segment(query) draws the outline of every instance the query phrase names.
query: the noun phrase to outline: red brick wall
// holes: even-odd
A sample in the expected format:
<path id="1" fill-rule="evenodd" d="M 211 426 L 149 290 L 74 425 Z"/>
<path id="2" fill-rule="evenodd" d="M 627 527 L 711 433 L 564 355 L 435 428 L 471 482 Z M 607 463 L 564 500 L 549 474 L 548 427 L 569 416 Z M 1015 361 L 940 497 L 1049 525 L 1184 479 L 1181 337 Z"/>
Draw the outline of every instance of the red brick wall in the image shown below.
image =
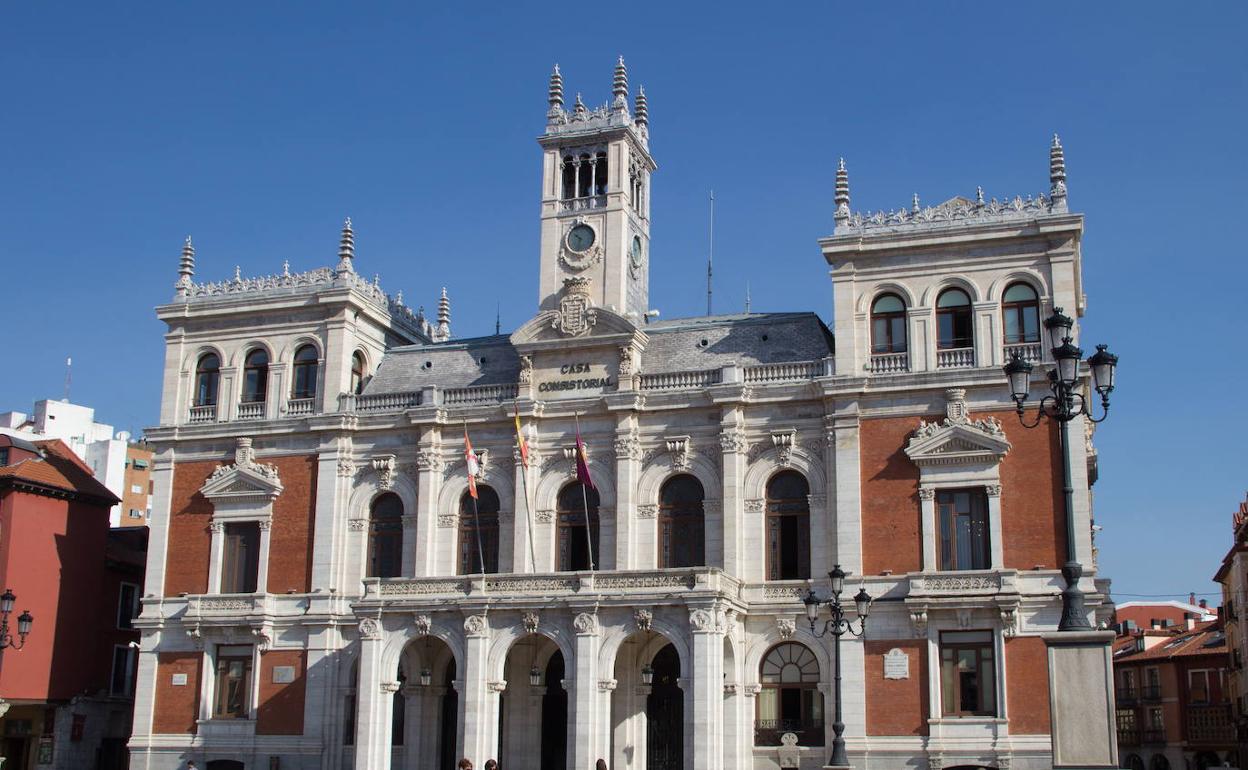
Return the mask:
<path id="1" fill-rule="evenodd" d="M 309 591 L 313 544 L 312 540 L 316 492 L 316 457 L 299 455 L 261 459 L 276 466 L 283 485 L 283 492 L 274 503 L 272 528 L 270 535 L 268 592 Z M 203 593 L 207 591 L 208 569 L 211 540 L 208 527 L 213 509 L 211 503 L 197 492 L 220 462 L 177 463 L 174 472 L 169 521 L 169 550 L 166 569 L 165 596 L 175 596 L 180 593 Z"/>
<path id="2" fill-rule="evenodd" d="M 860 429 L 860 449 L 863 570 L 865 574 L 880 574 L 887 569 L 897 574 L 921 570 L 922 549 L 920 536 L 921 526 L 921 511 L 917 494 L 919 477 L 919 470 L 904 452 L 904 447 L 919 422 L 919 417 L 863 419 Z"/>
<path id="3" fill-rule="evenodd" d="M 220 462 L 188 462 L 175 464 L 173 476 L 168 523 L 168 549 L 165 579 L 165 596 L 175 596 L 181 593 L 205 593 L 207 589 L 210 538 L 208 527 L 213 509 L 209 501 L 197 492 Z"/>
<path id="4" fill-rule="evenodd" d="M 1029 430 L 1019 425 L 1013 411 L 974 413 L 972 418 L 995 417 L 1000 420 L 1013 447 L 1000 465 L 1004 568 L 1030 569 L 1039 564 L 1053 570 L 1065 562 L 1064 513 L 1061 491 L 1061 457 L 1057 428 L 1049 424 Z M 864 574 L 879 574 L 887 569 L 896 574 L 922 569 L 921 508 L 917 494 L 920 471 L 903 451 L 920 417 L 863 419 L 860 430 L 862 533 Z M 927 420 L 943 419 L 943 415 L 932 415 Z"/>
<path id="5" fill-rule="evenodd" d="M 257 734 L 278 735 L 301 735 L 303 731 L 304 703 L 306 686 L 305 665 L 305 650 L 276 650 L 262 653 L 256 730 Z M 295 668 L 295 679 L 292 683 L 278 684 L 273 682 L 273 670 L 275 666 L 291 666 Z"/>
<path id="6" fill-rule="evenodd" d="M 201 666 L 202 652 L 192 651 L 188 652 L 167 652 L 158 654 L 154 712 L 152 732 L 156 734 L 183 733 L 195 733 L 198 713 L 198 695 L 201 689 Z M 171 682 L 173 674 L 187 674 L 187 685 L 174 686 Z"/>
<path id="7" fill-rule="evenodd" d="M 284 490 L 274 503 L 273 520 L 270 536 L 268 592 L 280 594 L 290 591 L 305 592 L 310 591 L 314 523 L 316 500 L 316 479 L 317 463 L 315 455 L 266 458 L 264 462 L 273 464 L 277 467 Z"/>
<path id="8" fill-rule="evenodd" d="M 1048 734 L 1050 730 L 1050 712 L 1047 646 L 1041 637 L 1017 637 L 1005 640 L 1007 701 L 1011 734 Z"/>
<path id="9" fill-rule="evenodd" d="M 927 735 L 929 706 L 928 685 L 928 670 L 925 640 L 906 639 L 902 640 L 872 640 L 864 642 L 866 694 L 866 721 L 868 735 Z M 885 679 L 883 672 L 883 656 L 893 648 L 901 649 L 910 659 L 909 679 Z"/>
<path id="10" fill-rule="evenodd" d="M 1013 412 L 994 412 L 974 417 L 993 416 L 1000 420 L 1012 447 L 999 468 L 1003 490 L 1002 505 L 1002 528 L 1004 567 L 1026 570 L 1042 564 L 1048 569 L 1056 569 L 1066 562 L 1065 515 L 1062 491 L 1062 466 L 1059 428 L 1049 421 L 1030 430 L 1020 425 Z"/>

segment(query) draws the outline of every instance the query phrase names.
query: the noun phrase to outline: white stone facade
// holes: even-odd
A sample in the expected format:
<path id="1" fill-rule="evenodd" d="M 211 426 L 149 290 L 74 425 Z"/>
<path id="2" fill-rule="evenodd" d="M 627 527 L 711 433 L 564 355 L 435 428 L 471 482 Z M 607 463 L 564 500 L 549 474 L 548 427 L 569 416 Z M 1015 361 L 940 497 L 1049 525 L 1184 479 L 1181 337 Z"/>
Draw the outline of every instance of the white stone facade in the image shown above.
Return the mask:
<path id="1" fill-rule="evenodd" d="M 1001 300 L 1006 285 L 1025 280 L 1047 308 L 1083 309 L 1078 246 L 1083 221 L 1054 199 L 951 218 L 921 213 L 871 220 L 838 209 L 836 234 L 819 242 L 832 273 L 836 342 L 813 314 L 761 314 L 643 323 L 649 216 L 648 114 L 622 100 L 618 69 L 614 103 L 600 111 L 565 111 L 554 81 L 544 151 L 542 290 L 538 315 L 510 336 L 436 342 L 429 324 L 354 274 L 354 252 L 322 274 L 200 285 L 184 271 L 176 300 L 157 311 L 170 326 L 160 426 L 153 429 L 156 486 L 131 767 L 167 770 L 224 759 L 280 768 L 446 770 L 461 756 L 520 770 L 562 758 L 568 768 L 659 768 L 822 767 L 831 749 L 833 701 L 832 638 L 812 636 L 801 599 L 809 588 L 826 597 L 829 572 L 837 563 L 876 599 L 864 639 L 842 639 L 843 707 L 849 755 L 859 768 L 1050 767 L 1050 735 L 1016 727 L 1036 715 L 1017 713 L 1011 642 L 1055 630 L 1061 609 L 1059 562 L 1015 564 L 1005 530 L 1027 492 L 1006 482 L 1001 465 L 1020 435 L 1002 377 Z M 882 482 L 863 471 L 881 451 L 863 426 L 890 418 L 916 421 L 890 452 L 912 478 L 914 537 L 898 534 L 897 547 L 920 554 L 912 569 L 863 572 L 882 559 L 872 500 Z M 941 632 L 990 632 L 995 702 L 988 716 L 949 716 L 942 705 Z M 777 697 L 759 671 L 768 653 L 785 642 L 803 645 L 817 662 L 818 724 L 760 725 L 760 698 Z M 208 461 L 222 464 L 199 491 L 211 505 L 206 593 L 168 592 L 185 556 L 177 525 L 179 468 Z M 986 491 L 988 569 L 942 570 L 936 492 L 969 486 Z M 807 488 L 804 579 L 770 579 L 768 483 L 782 470 L 799 473 Z M 580 431 L 599 498 L 597 568 L 562 571 L 560 491 L 575 478 L 575 440 Z M 477 481 L 499 498 L 496 572 L 463 574 L 464 426 L 483 465 Z M 282 496 L 314 495 L 306 591 L 268 592 Z M 263 733 L 255 713 L 268 681 L 262 655 L 284 651 L 306 654 L 300 733 Z M 683 544 L 664 502 L 664 483 L 687 474 L 701 486 L 701 565 L 663 566 Z M 251 645 L 254 656 L 245 718 L 213 718 L 214 672 L 220 645 Z M 934 339 L 936 297 L 944 286 L 960 286 L 972 297 L 975 341 L 969 358 L 941 357 Z M 873 367 L 869 303 L 885 289 L 904 297 L 910 345 L 905 362 Z M 224 526 L 259 523 L 258 591 L 221 594 Z M 561 199 L 558 163 L 566 147 L 606 147 L 607 189 L 589 203 Z M 372 505 L 387 492 L 402 501 L 400 566 L 395 577 L 369 577 L 375 551 Z M 162 705 L 182 697 L 162 664 L 181 655 L 201 666 L 194 730 L 162 730 Z M 243 417 L 239 407 L 242 358 L 259 344 L 269 352 L 268 397 L 259 416 Z M 1082 444 L 1070 448 L 1076 488 L 1076 554 L 1092 566 L 1087 461 Z M 317 346 L 317 384 L 312 406 L 292 411 L 289 396 L 293 352 L 304 342 Z M 586 210 L 603 217 L 594 236 L 610 242 L 583 265 L 567 256 L 570 228 L 588 221 Z M 890 731 L 884 681 L 914 688 L 914 729 Z M 206 351 L 221 357 L 219 392 L 210 415 L 196 402 L 196 365 Z M 1089 567 L 1082 582 L 1094 621 L 1110 612 L 1106 584 Z M 272 462 L 291 456 L 315 458 L 310 488 L 299 488 Z M 359 394 L 351 393 L 352 354 L 359 350 L 370 378 Z M 519 414 L 531 453 L 525 467 L 515 441 L 514 412 Z M 879 672 L 871 645 L 894 657 L 889 676 Z M 915 649 L 903 677 L 893 646 Z M 646 238 L 635 262 L 625 232 Z M 792 731 L 805 735 L 799 745 L 771 734 Z M 644 171 L 640 194 L 626 171 Z"/>

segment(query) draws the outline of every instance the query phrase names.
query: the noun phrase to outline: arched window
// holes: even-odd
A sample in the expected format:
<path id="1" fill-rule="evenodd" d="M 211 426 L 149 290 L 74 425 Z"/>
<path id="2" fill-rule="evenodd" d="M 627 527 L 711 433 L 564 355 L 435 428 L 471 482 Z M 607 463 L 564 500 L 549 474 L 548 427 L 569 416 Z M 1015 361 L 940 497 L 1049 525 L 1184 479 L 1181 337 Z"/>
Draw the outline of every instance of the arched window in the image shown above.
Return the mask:
<path id="1" fill-rule="evenodd" d="M 902 353 L 907 352 L 906 307 L 902 299 L 894 294 L 883 294 L 874 300 L 871 311 L 872 333 L 871 331 L 872 354 Z"/>
<path id="2" fill-rule="evenodd" d="M 599 566 L 599 495 L 595 489 L 585 487 L 578 481 L 565 486 L 559 493 L 557 503 L 558 541 L 560 570 L 565 571 L 587 570 L 591 568 L 589 556 L 592 542 L 593 566 Z M 589 528 L 587 537 L 586 526 L 587 518 Z"/>
<path id="3" fill-rule="evenodd" d="M 766 493 L 767 529 L 767 576 L 771 580 L 806 579 L 810 578 L 810 546 L 809 487 L 804 476 L 794 471 L 781 471 L 768 482 Z"/>
<path id="4" fill-rule="evenodd" d="M 350 384 L 350 392 L 357 395 L 361 393 L 364 385 L 365 377 L 365 360 L 362 351 L 356 351 L 352 356 L 352 364 Z"/>
<path id="5" fill-rule="evenodd" d="M 459 519 L 459 574 L 498 573 L 499 532 L 499 517 L 500 503 L 497 493 L 489 486 L 477 485 L 478 497 L 475 501 L 467 491 L 461 496 Z"/>
<path id="6" fill-rule="evenodd" d="M 292 378 L 293 379 L 292 398 L 297 399 L 307 399 L 314 398 L 316 394 L 317 371 L 318 355 L 315 347 L 309 344 L 301 346 L 296 352 L 294 358 Z"/>
<path id="7" fill-rule="evenodd" d="M 242 403 L 261 403 L 266 402 L 269 358 L 265 350 L 258 348 L 248 353 L 244 362 L 244 373 Z"/>
<path id="8" fill-rule="evenodd" d="M 1122 761 L 1122 767 L 1131 770 L 1147 770 L 1143 759 L 1138 755 L 1133 753 L 1127 755 Z"/>
<path id="9" fill-rule="evenodd" d="M 701 483 L 692 475 L 682 474 L 674 476 L 665 482 L 660 491 L 659 529 L 660 541 L 659 568 L 705 566 L 703 490 Z"/>
<path id="10" fill-rule="evenodd" d="M 968 348 L 973 347 L 973 333 L 972 312 L 970 298 L 964 290 L 952 288 L 942 292 L 937 299 L 937 347 L 941 350 Z"/>
<path id="11" fill-rule="evenodd" d="M 569 200 L 576 197 L 577 162 L 574 156 L 568 155 L 563 157 L 562 162 L 562 193 L 561 198 L 564 200 Z"/>
<path id="12" fill-rule="evenodd" d="M 395 493 L 385 493 L 376 498 L 371 506 L 369 522 L 369 540 L 368 577 L 386 578 L 400 576 L 402 567 L 402 518 L 404 511 L 402 500 Z"/>
<path id="13" fill-rule="evenodd" d="M 1162 754 L 1154 754 L 1150 762 L 1150 770 L 1170 770 L 1171 766 L 1167 757 Z"/>
<path id="14" fill-rule="evenodd" d="M 217 402 L 218 387 L 220 371 L 220 359 L 215 353 L 209 353 L 200 357 L 196 369 L 196 375 L 194 399 L 194 406 L 215 406 Z"/>
<path id="15" fill-rule="evenodd" d="M 1015 283 L 1008 287 L 1003 296 L 1002 309 L 1005 345 L 1016 344 L 1035 343 L 1040 341 L 1038 296 L 1035 290 L 1027 283 Z"/>
<path id="16" fill-rule="evenodd" d="M 799 746 L 824 746 L 823 715 L 823 699 L 818 687 L 820 676 L 819 664 L 813 653 L 803 644 L 792 642 L 784 642 L 773 647 L 764 657 L 760 665 L 760 690 L 756 704 L 755 744 L 766 746 L 780 745 L 780 737 L 788 731 L 797 734 Z"/>

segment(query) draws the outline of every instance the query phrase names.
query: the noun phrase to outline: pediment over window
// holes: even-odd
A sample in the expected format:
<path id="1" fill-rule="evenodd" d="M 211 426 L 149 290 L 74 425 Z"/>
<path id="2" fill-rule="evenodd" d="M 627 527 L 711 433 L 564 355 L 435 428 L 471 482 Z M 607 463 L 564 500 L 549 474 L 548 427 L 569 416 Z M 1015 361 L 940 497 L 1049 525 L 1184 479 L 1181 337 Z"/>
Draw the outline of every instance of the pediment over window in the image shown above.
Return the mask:
<path id="1" fill-rule="evenodd" d="M 239 438 L 235 453 L 235 460 L 233 464 L 219 466 L 199 491 L 205 497 L 215 502 L 270 502 L 284 490 L 275 466 L 255 462 L 250 438 Z"/>
<path id="2" fill-rule="evenodd" d="M 999 421 L 992 418 L 973 420 L 969 418 L 963 389 L 950 389 L 947 393 L 947 418 L 938 422 L 920 422 L 905 449 L 906 454 L 920 467 L 938 465 L 997 465 L 1012 448 Z"/>

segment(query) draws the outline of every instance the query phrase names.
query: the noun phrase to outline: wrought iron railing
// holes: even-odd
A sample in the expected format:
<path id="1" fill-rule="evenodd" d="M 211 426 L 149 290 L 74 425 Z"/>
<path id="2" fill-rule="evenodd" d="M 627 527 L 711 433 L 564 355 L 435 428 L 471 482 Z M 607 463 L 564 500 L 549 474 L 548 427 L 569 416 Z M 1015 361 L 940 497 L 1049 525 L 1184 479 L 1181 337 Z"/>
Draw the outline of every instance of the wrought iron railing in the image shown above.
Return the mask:
<path id="1" fill-rule="evenodd" d="M 1231 743 L 1235 741 L 1235 731 L 1230 704 L 1219 704 L 1215 705 L 1192 705 L 1188 707 L 1187 722 L 1187 738 L 1190 743 Z"/>
<path id="2" fill-rule="evenodd" d="M 824 746 L 824 729 L 822 720 L 784 719 L 756 719 L 754 729 L 756 746 L 780 746 L 782 736 L 786 733 L 794 733 L 798 739 L 798 746 Z"/>

